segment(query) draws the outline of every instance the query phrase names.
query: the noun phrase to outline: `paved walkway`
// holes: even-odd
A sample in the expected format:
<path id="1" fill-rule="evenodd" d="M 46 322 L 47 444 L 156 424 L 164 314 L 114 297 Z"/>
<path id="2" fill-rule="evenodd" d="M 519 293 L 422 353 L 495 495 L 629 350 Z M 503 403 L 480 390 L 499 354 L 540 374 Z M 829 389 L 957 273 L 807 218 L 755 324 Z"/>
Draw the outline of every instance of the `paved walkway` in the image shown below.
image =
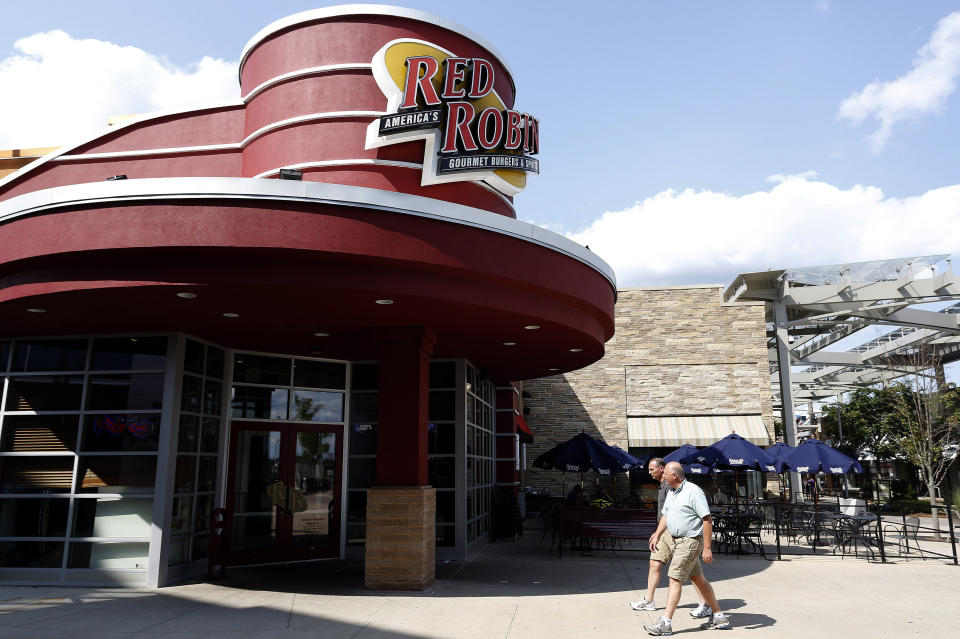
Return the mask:
<path id="1" fill-rule="evenodd" d="M 518 639 L 613 638 L 646 636 L 641 628 L 658 614 L 632 611 L 627 603 L 638 598 L 646 582 L 648 555 L 638 552 L 575 554 L 560 559 L 538 544 L 539 536 L 531 530 L 526 542 L 492 544 L 472 563 L 441 563 L 436 584 L 424 593 L 373 592 L 362 589 L 362 569 L 357 562 L 329 562 L 232 570 L 221 582 L 187 584 L 158 590 L 49 587 L 0 587 L 0 639 L 215 638 L 219 639 L 340 638 L 510 637 Z M 720 637 L 889 637 L 950 635 L 960 604 L 960 568 L 938 561 L 915 561 L 880 564 L 852 558 L 808 557 L 772 562 L 753 557 L 720 556 L 705 572 L 736 626 Z M 674 624 L 675 634 L 693 636 L 702 632 L 688 614 L 695 604 L 694 589 L 687 585 Z M 666 588 L 657 591 L 656 602 L 663 605 Z"/>

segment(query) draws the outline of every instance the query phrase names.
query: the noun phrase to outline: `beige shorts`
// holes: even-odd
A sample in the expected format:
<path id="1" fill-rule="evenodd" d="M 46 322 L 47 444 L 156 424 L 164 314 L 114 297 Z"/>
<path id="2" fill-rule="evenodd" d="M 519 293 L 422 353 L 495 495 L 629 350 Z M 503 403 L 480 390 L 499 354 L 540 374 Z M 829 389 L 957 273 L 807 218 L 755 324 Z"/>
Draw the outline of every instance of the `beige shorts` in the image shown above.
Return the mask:
<path id="1" fill-rule="evenodd" d="M 668 563 L 673 555 L 674 549 L 674 540 L 668 531 L 664 531 L 658 541 L 655 551 L 651 554 L 650 559 L 666 564 Z"/>
<path id="2" fill-rule="evenodd" d="M 702 570 L 699 558 L 703 548 L 703 536 L 674 539 L 673 557 L 668 572 L 669 577 L 682 582 L 693 576 L 698 576 L 702 574 Z"/>

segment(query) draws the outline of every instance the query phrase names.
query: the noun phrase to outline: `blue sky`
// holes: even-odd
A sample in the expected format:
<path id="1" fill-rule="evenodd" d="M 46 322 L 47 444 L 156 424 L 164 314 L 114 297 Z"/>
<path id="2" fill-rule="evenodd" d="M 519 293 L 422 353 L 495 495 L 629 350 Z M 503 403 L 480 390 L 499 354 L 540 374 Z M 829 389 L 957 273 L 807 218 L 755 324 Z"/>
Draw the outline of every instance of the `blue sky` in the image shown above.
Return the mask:
<path id="1" fill-rule="evenodd" d="M 588 244 L 615 267 L 621 285 L 728 283 L 736 272 L 957 251 L 960 237 L 960 103 L 956 89 L 960 64 L 960 2 L 817 1 L 775 2 L 441 2 L 408 0 L 403 6 L 425 10 L 462 24 L 492 42 L 511 64 L 518 88 L 517 107 L 541 118 L 542 172 L 517 199 L 518 215 Z M 47 0 L 40 5 L 10 4 L 0 25 L 0 92 L 19 97 L 15 106 L 0 107 L 0 148 L 62 144 L 110 115 L 184 105 L 184 95 L 210 96 L 231 91 L 232 66 L 248 39 L 273 20 L 322 5 L 315 2 L 73 2 Z M 129 47 L 110 51 L 79 46 L 79 39 Z M 880 141 L 878 115 L 891 121 Z M 70 37 L 33 37 L 60 29 Z"/>

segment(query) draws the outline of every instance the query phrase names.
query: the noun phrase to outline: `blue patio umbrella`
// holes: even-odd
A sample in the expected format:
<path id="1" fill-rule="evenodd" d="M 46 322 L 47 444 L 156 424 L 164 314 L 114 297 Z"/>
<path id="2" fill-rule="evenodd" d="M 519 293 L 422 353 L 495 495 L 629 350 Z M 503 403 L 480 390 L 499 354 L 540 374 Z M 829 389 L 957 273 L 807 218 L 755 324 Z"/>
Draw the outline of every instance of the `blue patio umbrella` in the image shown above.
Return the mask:
<path id="1" fill-rule="evenodd" d="M 682 463 L 699 463 L 715 469 L 736 471 L 750 469 L 771 472 L 775 472 L 775 459 L 758 446 L 736 434 L 732 434 L 694 453 L 682 457 L 678 460 Z"/>
<path id="2" fill-rule="evenodd" d="M 599 475 L 611 475 L 628 472 L 640 465 L 641 460 L 626 452 L 611 446 L 584 433 L 581 433 L 538 456 L 533 463 L 535 467 L 550 470 L 559 470 L 563 472 L 580 472 L 582 485 L 582 472 L 595 471 Z"/>
<path id="3" fill-rule="evenodd" d="M 785 457 L 784 463 L 787 468 L 799 473 L 816 474 L 820 472 L 831 474 L 862 473 L 863 469 L 859 462 L 819 440 L 815 439 L 809 439 L 796 447 Z M 814 488 L 813 492 L 815 508 L 818 502 L 818 493 Z"/>
<path id="4" fill-rule="evenodd" d="M 856 460 L 816 439 L 810 439 L 795 447 L 783 460 L 786 467 L 797 472 L 810 473 L 824 472 L 830 474 L 863 473 L 862 467 Z"/>
<path id="5" fill-rule="evenodd" d="M 566 472 L 587 472 L 591 470 L 603 475 L 622 473 L 636 468 L 640 463 L 639 459 L 621 450 L 616 449 L 582 432 L 569 440 L 558 445 L 537 457 L 533 465 L 536 467 L 549 470 L 554 469 Z"/>
<path id="6" fill-rule="evenodd" d="M 775 471 L 775 460 L 766 452 L 758 446 L 736 434 L 732 433 L 726 437 L 700 450 L 681 457 L 678 461 L 682 463 L 696 463 L 708 466 L 718 471 L 729 470 L 734 471 L 734 485 L 738 484 L 737 474 L 739 470 L 757 470 L 771 472 Z M 735 502 L 739 511 L 739 490 L 735 494 Z"/>
<path id="7" fill-rule="evenodd" d="M 699 452 L 699 449 L 688 443 L 685 443 L 679 448 L 664 456 L 663 458 L 665 462 L 671 462 L 675 461 L 683 463 L 681 459 L 689 457 L 694 453 Z"/>
<path id="8" fill-rule="evenodd" d="M 795 447 L 786 444 L 782 442 L 778 442 L 767 448 L 765 451 L 775 459 L 774 465 L 777 473 L 782 473 L 786 470 L 784 462 L 786 456 L 795 450 Z"/>

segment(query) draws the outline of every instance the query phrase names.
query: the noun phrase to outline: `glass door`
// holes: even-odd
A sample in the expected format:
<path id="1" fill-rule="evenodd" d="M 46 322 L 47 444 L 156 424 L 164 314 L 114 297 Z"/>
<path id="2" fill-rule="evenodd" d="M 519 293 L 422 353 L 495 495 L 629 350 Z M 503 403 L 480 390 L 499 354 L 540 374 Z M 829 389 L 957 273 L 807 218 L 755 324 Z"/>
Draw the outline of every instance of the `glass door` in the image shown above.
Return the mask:
<path id="1" fill-rule="evenodd" d="M 228 488 L 230 564 L 242 564 L 303 560 L 339 556 L 341 445 L 342 427 L 322 425 L 233 422 L 231 429 L 230 472 Z"/>

